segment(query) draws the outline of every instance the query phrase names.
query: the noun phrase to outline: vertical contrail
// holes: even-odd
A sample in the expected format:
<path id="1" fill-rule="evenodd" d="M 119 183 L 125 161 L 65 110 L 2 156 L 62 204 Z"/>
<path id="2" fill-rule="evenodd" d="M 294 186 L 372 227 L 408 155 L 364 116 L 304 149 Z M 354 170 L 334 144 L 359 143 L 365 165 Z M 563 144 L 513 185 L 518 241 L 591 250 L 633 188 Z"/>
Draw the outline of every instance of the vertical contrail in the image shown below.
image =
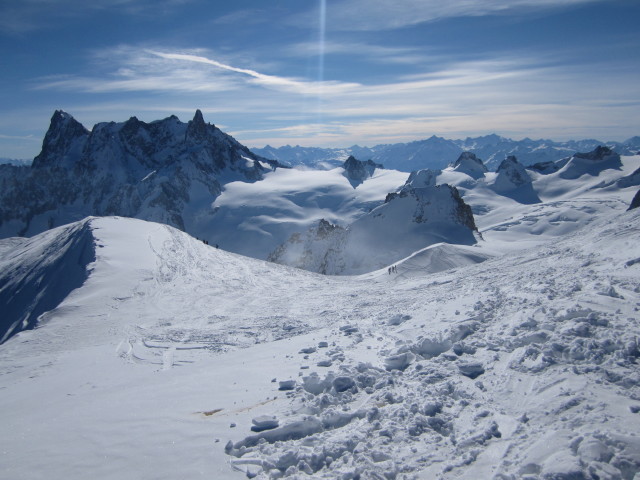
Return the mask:
<path id="1" fill-rule="evenodd" d="M 318 124 L 322 124 L 322 98 L 323 94 L 322 90 L 322 86 L 324 79 L 324 68 L 325 46 L 326 16 L 326 0 L 320 0 L 319 11 L 319 25 L 318 48 L 318 87 L 317 110 Z"/>

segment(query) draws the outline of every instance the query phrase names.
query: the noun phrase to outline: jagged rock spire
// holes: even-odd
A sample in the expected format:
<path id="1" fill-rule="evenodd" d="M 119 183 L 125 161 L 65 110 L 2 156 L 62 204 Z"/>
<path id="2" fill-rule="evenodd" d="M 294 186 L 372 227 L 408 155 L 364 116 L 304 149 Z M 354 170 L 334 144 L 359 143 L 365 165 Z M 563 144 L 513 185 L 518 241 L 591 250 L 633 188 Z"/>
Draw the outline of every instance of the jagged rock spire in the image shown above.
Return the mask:
<path id="1" fill-rule="evenodd" d="M 350 182 L 354 188 L 372 176 L 376 168 L 384 168 L 381 164 L 377 164 L 371 160 L 363 161 L 358 160 L 353 156 L 349 156 L 343 165 L 344 170 L 344 175 Z"/>
<path id="2" fill-rule="evenodd" d="M 49 128 L 45 136 L 40 154 L 35 157 L 33 163 L 33 167 L 37 168 L 45 166 L 62 166 L 65 164 L 72 163 L 78 159 L 90 132 L 71 115 L 61 110 L 56 110 L 52 116 Z"/>
<path id="3" fill-rule="evenodd" d="M 188 124 L 187 130 L 185 136 L 185 140 L 193 141 L 198 143 L 203 142 L 207 138 L 208 130 L 215 128 L 214 126 L 209 124 L 205 123 L 201 110 L 197 109 L 192 120 Z"/>

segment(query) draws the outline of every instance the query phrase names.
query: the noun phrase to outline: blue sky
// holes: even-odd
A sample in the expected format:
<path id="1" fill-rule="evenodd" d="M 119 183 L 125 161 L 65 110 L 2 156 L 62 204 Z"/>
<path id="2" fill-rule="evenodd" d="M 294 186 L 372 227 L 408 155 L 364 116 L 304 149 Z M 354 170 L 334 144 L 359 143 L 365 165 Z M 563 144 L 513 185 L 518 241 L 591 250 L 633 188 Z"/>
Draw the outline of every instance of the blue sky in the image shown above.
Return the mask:
<path id="1" fill-rule="evenodd" d="M 88 128 L 101 121 L 124 121 L 134 115 L 147 122 L 174 114 L 186 122 L 199 107 L 205 118 L 249 146 L 296 144 L 308 146 L 348 146 L 411 141 L 437 135 L 452 139 L 494 133 L 513 138 L 594 138 L 619 141 L 640 133 L 640 2 L 633 0 L 289 0 L 279 1 L 125 0 L 6 0 L 0 2 L 0 157 L 30 158 L 37 154 L 54 109 L 65 109 Z"/>

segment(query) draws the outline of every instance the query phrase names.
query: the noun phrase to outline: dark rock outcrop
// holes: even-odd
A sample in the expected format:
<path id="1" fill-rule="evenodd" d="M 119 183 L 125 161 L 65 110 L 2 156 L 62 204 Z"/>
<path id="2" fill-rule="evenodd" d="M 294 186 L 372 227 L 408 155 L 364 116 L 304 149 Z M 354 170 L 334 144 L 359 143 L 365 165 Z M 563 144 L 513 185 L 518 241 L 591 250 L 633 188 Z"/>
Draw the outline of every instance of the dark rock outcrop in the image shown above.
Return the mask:
<path id="1" fill-rule="evenodd" d="M 628 209 L 629 210 L 635 209 L 639 207 L 640 207 L 640 190 L 638 190 L 635 195 Z"/>
<path id="2" fill-rule="evenodd" d="M 377 168 L 384 168 L 381 164 L 377 164 L 371 160 L 363 161 L 357 160 L 354 156 L 349 156 L 343 165 L 344 171 L 344 176 L 350 181 L 351 185 L 355 188 L 369 178 L 371 178 Z"/>

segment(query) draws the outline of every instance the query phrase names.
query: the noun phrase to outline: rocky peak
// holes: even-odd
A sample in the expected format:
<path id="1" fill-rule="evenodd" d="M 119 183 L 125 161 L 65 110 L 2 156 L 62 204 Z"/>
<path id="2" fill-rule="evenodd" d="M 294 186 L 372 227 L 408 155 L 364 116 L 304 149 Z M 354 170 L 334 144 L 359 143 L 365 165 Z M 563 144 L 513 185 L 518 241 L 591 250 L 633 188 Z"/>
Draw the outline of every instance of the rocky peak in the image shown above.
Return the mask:
<path id="1" fill-rule="evenodd" d="M 193 118 L 188 124 L 186 133 L 185 140 L 200 143 L 206 140 L 208 132 L 208 126 L 213 130 L 215 126 L 206 124 L 204 120 L 203 115 L 200 109 L 197 109 Z"/>
<path id="2" fill-rule="evenodd" d="M 71 165 L 77 161 L 81 154 L 85 143 L 90 133 L 85 127 L 69 114 L 61 110 L 56 110 L 52 116 L 49 128 L 44 138 L 40 154 L 35 157 L 32 166 L 36 168 L 48 166 L 58 166 L 62 167 Z"/>
<path id="3" fill-rule="evenodd" d="M 573 157 L 590 160 L 597 161 L 606 159 L 610 157 L 620 156 L 608 147 L 600 145 L 596 147 L 593 151 L 584 153 L 576 153 Z"/>
<path id="4" fill-rule="evenodd" d="M 447 184 L 422 186 L 415 188 L 410 185 L 408 180 L 398 193 L 388 193 L 384 203 L 388 204 L 403 198 L 405 202 L 409 201 L 414 212 L 411 221 L 417 223 L 435 222 L 440 224 L 449 223 L 460 225 L 468 228 L 473 231 L 477 231 L 471 207 L 465 203 L 456 187 Z"/>
<path id="5" fill-rule="evenodd" d="M 20 182 L 0 193 L 0 202 L 5 206 L 7 198 L 22 198 L 21 202 L 12 199 L 11 207 L 0 212 L 0 221 L 15 220 L 16 227 L 11 234 L 20 235 L 38 233 L 47 227 L 67 223 L 81 215 L 112 215 L 129 216 L 163 222 L 184 229 L 195 210 L 205 212 L 222 189 L 220 181 L 255 181 L 261 179 L 265 172 L 280 165 L 257 156 L 230 136 L 204 121 L 199 109 L 191 122 L 184 123 L 174 116 L 146 123 L 133 116 L 124 122 L 104 122 L 96 124 L 90 132 L 70 115 L 59 110 L 54 113 L 40 153 L 34 160 L 33 166 L 23 172 Z M 195 189 L 201 198 L 192 200 L 191 193 Z"/>
<path id="6" fill-rule="evenodd" d="M 417 199 L 426 217 L 416 217 L 416 222 L 431 220 L 429 217 L 439 220 L 439 217 L 450 220 L 453 223 L 464 226 L 473 231 L 477 231 L 471 207 L 465 203 L 456 187 L 446 184 L 441 185 L 414 189 L 413 194 Z"/>
<path id="7" fill-rule="evenodd" d="M 363 161 L 358 161 L 354 156 L 349 156 L 343 165 L 344 170 L 344 175 L 350 182 L 354 188 L 359 185 L 374 174 L 376 168 L 384 168 L 381 164 L 377 164 L 371 160 Z"/>
<path id="8" fill-rule="evenodd" d="M 475 179 L 481 178 L 488 170 L 482 161 L 472 152 L 462 152 L 454 164 L 454 171 L 465 173 Z"/>
<path id="9" fill-rule="evenodd" d="M 506 157 L 501 163 L 496 171 L 497 172 L 495 186 L 504 189 L 510 189 L 519 187 L 526 184 L 531 184 L 531 179 L 523 165 L 519 163 L 515 156 L 511 155 Z"/>
<path id="10" fill-rule="evenodd" d="M 316 231 L 318 238 L 325 238 L 331 235 L 336 231 L 345 229 L 337 225 L 331 223 L 323 218 L 318 223 Z"/>

